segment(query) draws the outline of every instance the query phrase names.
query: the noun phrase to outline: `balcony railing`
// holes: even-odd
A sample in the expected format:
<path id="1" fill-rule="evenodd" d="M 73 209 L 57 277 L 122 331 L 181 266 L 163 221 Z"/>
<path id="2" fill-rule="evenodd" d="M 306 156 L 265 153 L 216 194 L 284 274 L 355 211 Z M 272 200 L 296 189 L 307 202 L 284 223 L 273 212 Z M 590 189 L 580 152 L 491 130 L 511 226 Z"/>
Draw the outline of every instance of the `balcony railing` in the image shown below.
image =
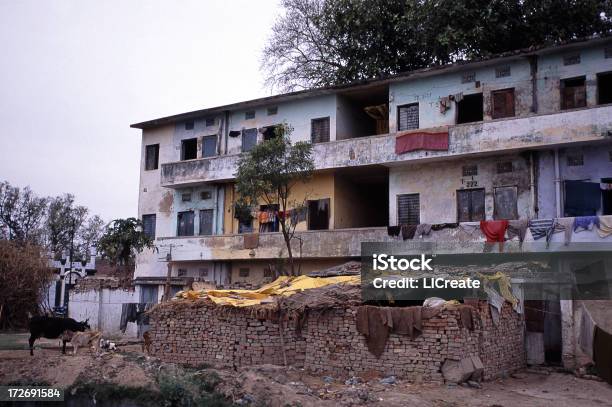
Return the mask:
<path id="1" fill-rule="evenodd" d="M 458 125 L 448 127 L 449 147 L 446 151 L 419 150 L 397 155 L 395 149 L 397 133 L 341 140 L 314 145 L 313 157 L 317 170 L 423 160 L 432 160 L 477 153 L 491 153 L 594 141 L 612 139 L 612 106 L 602 106 L 548 114 Z M 236 165 L 239 155 L 226 155 L 210 158 L 168 163 L 162 164 L 161 185 L 168 187 L 179 187 L 197 183 L 226 181 L 234 178 Z"/>

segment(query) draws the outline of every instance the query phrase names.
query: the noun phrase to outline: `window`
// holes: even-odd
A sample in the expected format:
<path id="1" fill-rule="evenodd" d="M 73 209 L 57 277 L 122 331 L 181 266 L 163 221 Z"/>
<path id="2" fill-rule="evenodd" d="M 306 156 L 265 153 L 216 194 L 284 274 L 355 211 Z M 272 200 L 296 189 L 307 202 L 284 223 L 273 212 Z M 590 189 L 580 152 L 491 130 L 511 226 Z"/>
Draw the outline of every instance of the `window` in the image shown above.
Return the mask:
<path id="1" fill-rule="evenodd" d="M 462 76 L 462 83 L 469 83 L 477 81 L 475 80 L 476 76 L 475 72 L 470 72 L 468 73 L 464 73 Z"/>
<path id="2" fill-rule="evenodd" d="M 483 120 L 483 97 L 482 93 L 475 93 L 477 94 L 464 95 L 461 100 L 457 104 L 458 111 L 457 112 L 457 124 L 476 122 Z"/>
<path id="3" fill-rule="evenodd" d="M 194 122 L 192 121 L 188 121 L 186 122 L 185 123 L 185 130 L 193 130 L 194 128 Z"/>
<path id="4" fill-rule="evenodd" d="M 419 194 L 403 194 L 397 196 L 398 216 L 398 225 L 416 225 L 420 224 L 420 199 Z"/>
<path id="5" fill-rule="evenodd" d="M 189 192 L 185 193 L 182 193 L 181 196 L 181 201 L 184 202 L 190 202 L 192 199 L 192 194 Z"/>
<path id="6" fill-rule="evenodd" d="M 156 226 L 156 214 L 148 214 L 142 216 L 143 228 L 143 233 L 148 237 L 152 239 L 155 239 Z"/>
<path id="7" fill-rule="evenodd" d="M 586 96 L 585 77 L 581 77 L 579 78 L 575 78 L 562 80 L 560 85 L 561 99 L 561 110 L 585 107 L 586 105 Z"/>
<path id="8" fill-rule="evenodd" d="M 498 174 L 507 173 L 509 173 L 513 171 L 513 165 L 512 161 L 506 161 L 502 162 L 498 162 L 496 165 L 496 170 Z"/>
<path id="9" fill-rule="evenodd" d="M 182 140 L 181 147 L 181 160 L 189 160 L 197 158 L 197 138 L 193 138 L 189 139 Z"/>
<path id="10" fill-rule="evenodd" d="M 264 269 L 264 278 L 272 278 L 274 277 L 274 273 L 272 268 L 273 267 L 269 266 L 265 268 Z"/>
<path id="11" fill-rule="evenodd" d="M 244 278 L 249 277 L 250 273 L 250 269 L 248 268 L 239 268 L 239 277 Z"/>
<path id="12" fill-rule="evenodd" d="M 255 118 L 255 111 L 253 110 L 251 111 L 249 111 L 245 112 L 245 120 L 250 120 Z"/>
<path id="13" fill-rule="evenodd" d="M 499 220 L 507 220 L 518 219 L 517 200 L 517 186 L 508 186 L 506 187 L 496 187 L 494 190 L 494 219 Z"/>
<path id="14" fill-rule="evenodd" d="M 514 89 L 505 89 L 491 92 L 492 98 L 492 118 L 496 119 L 515 116 L 515 104 Z"/>
<path id="15" fill-rule="evenodd" d="M 466 189 L 466 190 L 457 190 L 457 216 L 458 222 L 471 222 L 485 220 L 485 189 Z"/>
<path id="16" fill-rule="evenodd" d="M 604 58 L 609 59 L 607 58 L 612 58 L 612 47 L 606 47 L 604 50 Z"/>
<path id="17" fill-rule="evenodd" d="M 200 194 L 200 199 L 202 200 L 206 200 L 211 199 L 211 192 L 209 191 L 201 191 Z"/>
<path id="18" fill-rule="evenodd" d="M 211 157 L 216 155 L 217 140 L 217 136 L 216 135 L 212 135 L 210 136 L 206 136 L 202 138 L 202 156 L 203 158 L 207 157 Z"/>
<path id="19" fill-rule="evenodd" d="M 259 233 L 275 232 L 279 232 L 279 224 L 277 215 L 279 210 L 279 204 L 274 204 L 270 205 L 260 205 L 259 222 Z"/>
<path id="20" fill-rule="evenodd" d="M 159 161 L 159 144 L 155 144 L 151 145 L 147 145 L 145 148 L 145 170 L 154 170 L 158 169 Z"/>
<path id="21" fill-rule="evenodd" d="M 211 127 L 215 125 L 215 118 L 207 118 L 206 117 L 205 122 L 206 127 Z"/>
<path id="22" fill-rule="evenodd" d="M 397 115 L 398 119 L 398 131 L 410 130 L 419 128 L 419 106 L 418 102 L 413 104 L 399 106 Z"/>
<path id="23" fill-rule="evenodd" d="M 496 78 L 508 77 L 511 76 L 511 70 L 510 66 L 504 66 L 502 67 L 497 67 L 495 70 L 495 74 Z"/>
<path id="24" fill-rule="evenodd" d="M 158 285 L 140 285 L 140 303 L 151 303 L 155 304 L 158 300 Z"/>
<path id="25" fill-rule="evenodd" d="M 564 65 L 572 65 L 579 64 L 581 60 L 580 59 L 580 54 L 571 54 L 573 55 L 568 55 L 563 58 L 563 61 Z"/>
<path id="26" fill-rule="evenodd" d="M 267 108 L 267 116 L 276 115 L 278 111 L 278 107 L 271 107 Z"/>
<path id="27" fill-rule="evenodd" d="M 198 272 L 199 276 L 200 277 L 205 278 L 203 277 L 208 277 L 209 272 L 208 268 L 200 268 Z"/>
<path id="28" fill-rule="evenodd" d="M 213 210 L 211 209 L 199 210 L 199 235 L 213 235 Z"/>
<path id="29" fill-rule="evenodd" d="M 464 177 L 469 176 L 474 176 L 478 175 L 478 166 L 476 165 L 464 165 L 462 168 L 462 174 Z"/>
<path id="30" fill-rule="evenodd" d="M 252 128 L 250 129 L 246 129 L 242 131 L 242 151 L 245 152 L 250 151 L 257 143 L 257 130 L 256 128 Z"/>
<path id="31" fill-rule="evenodd" d="M 311 139 L 312 143 L 316 143 L 327 142 L 330 140 L 330 120 L 329 116 L 324 118 L 311 119 Z"/>
<path id="32" fill-rule="evenodd" d="M 177 276 L 180 277 L 185 277 L 187 274 L 187 270 L 185 269 L 179 268 L 177 271 Z"/>
<path id="33" fill-rule="evenodd" d="M 268 126 L 264 127 L 259 131 L 261 132 L 263 136 L 263 140 L 266 141 L 274 138 L 278 136 L 280 130 L 281 132 L 282 128 L 280 125 L 275 125 L 271 126 Z"/>
<path id="34" fill-rule="evenodd" d="M 324 230 L 329 229 L 330 205 L 330 198 L 314 200 L 309 200 L 307 204 L 308 206 L 308 230 Z"/>
<path id="35" fill-rule="evenodd" d="M 253 224 L 252 219 L 247 220 L 245 219 L 238 219 L 238 233 L 251 233 L 253 230 Z"/>
<path id="36" fill-rule="evenodd" d="M 612 72 L 608 72 L 606 73 L 601 73 L 597 75 L 597 84 L 598 100 L 598 104 L 605 104 L 612 103 Z"/>
<path id="37" fill-rule="evenodd" d="M 568 154 L 567 157 L 567 166 L 583 166 L 584 164 L 584 159 L 582 154 Z"/>
<path id="38" fill-rule="evenodd" d="M 194 236 L 194 211 L 186 211 L 184 212 L 179 212 L 177 222 L 177 236 Z"/>

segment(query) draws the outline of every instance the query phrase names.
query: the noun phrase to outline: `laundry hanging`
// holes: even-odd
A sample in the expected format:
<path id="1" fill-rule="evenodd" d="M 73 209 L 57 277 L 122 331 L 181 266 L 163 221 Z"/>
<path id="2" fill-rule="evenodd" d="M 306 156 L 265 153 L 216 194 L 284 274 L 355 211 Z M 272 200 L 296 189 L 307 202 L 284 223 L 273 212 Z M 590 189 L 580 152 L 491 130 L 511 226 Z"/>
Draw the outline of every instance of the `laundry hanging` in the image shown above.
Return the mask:
<path id="1" fill-rule="evenodd" d="M 484 234 L 485 234 L 487 243 L 492 243 L 499 242 L 501 251 L 503 248 L 503 243 L 505 240 L 505 233 L 508 226 L 508 220 L 494 220 L 492 221 L 480 221 L 480 227 Z"/>
<path id="2" fill-rule="evenodd" d="M 600 216 L 599 219 L 599 227 L 597 230 L 598 233 L 601 238 L 605 238 L 611 235 L 612 235 L 612 215 L 607 215 L 605 216 Z"/>
<path id="3" fill-rule="evenodd" d="M 599 183 L 580 181 L 573 181 L 569 180 L 564 182 L 565 190 L 565 216 L 569 217 L 576 216 L 590 216 L 595 215 L 601 206 L 601 187 Z"/>
<path id="4" fill-rule="evenodd" d="M 573 230 L 575 234 L 584 230 L 592 230 L 595 225 L 599 228 L 600 224 L 599 217 L 595 216 L 579 216 L 574 218 Z"/>
<path id="5" fill-rule="evenodd" d="M 449 130 L 441 132 L 414 132 L 398 136 L 396 139 L 395 148 L 395 154 L 401 154 L 413 151 L 422 150 L 436 150 L 447 151 L 449 147 L 449 136 L 448 131 Z"/>

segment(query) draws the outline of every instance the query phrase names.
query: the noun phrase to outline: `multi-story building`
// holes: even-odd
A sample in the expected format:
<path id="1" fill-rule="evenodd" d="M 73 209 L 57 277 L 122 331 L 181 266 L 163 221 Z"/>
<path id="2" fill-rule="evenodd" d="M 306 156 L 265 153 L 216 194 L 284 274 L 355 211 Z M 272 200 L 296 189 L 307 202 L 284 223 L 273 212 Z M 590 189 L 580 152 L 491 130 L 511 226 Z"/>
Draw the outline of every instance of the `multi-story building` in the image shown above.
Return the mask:
<path id="1" fill-rule="evenodd" d="M 140 254 L 135 275 L 144 299 L 160 297 L 168 268 L 177 287 L 189 276 L 220 285 L 260 282 L 272 276 L 279 258 L 286 256 L 283 241 L 274 224 L 240 223 L 234 216 L 234 178 L 238 157 L 269 137 L 274 126 L 285 122 L 294 129 L 290 139 L 312 141 L 316 172 L 311 180 L 294 191 L 294 199 L 307 201 L 308 214 L 297 228 L 300 243 L 295 243 L 303 273 L 338 264 L 360 256 L 360 243 L 392 241 L 386 227 L 402 224 L 466 222 L 496 219 L 541 219 L 586 214 L 599 215 L 612 214 L 612 191 L 603 189 L 599 195 L 583 193 L 595 184 L 612 184 L 612 39 L 594 39 L 512 53 L 478 61 L 423 69 L 350 85 L 301 91 L 174 115 L 131 125 L 142 130 L 142 149 L 138 213 L 161 251 Z M 257 247 L 245 246 L 243 233 L 260 232 Z M 591 230 L 576 236 L 577 241 L 600 240 Z M 449 238 L 444 230 L 426 237 L 430 240 Z"/>

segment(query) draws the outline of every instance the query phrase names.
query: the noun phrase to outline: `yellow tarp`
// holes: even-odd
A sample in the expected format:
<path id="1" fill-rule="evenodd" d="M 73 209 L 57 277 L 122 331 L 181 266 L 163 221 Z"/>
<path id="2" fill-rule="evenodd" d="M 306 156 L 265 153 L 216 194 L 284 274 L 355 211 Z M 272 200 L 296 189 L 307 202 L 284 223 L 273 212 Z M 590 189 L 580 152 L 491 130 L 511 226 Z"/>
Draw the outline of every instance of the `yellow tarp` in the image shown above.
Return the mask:
<path id="1" fill-rule="evenodd" d="M 360 276 L 318 277 L 299 276 L 295 277 L 281 276 L 274 281 L 261 287 L 256 290 L 212 290 L 182 291 L 176 294 L 175 298 L 191 299 L 208 298 L 215 303 L 221 305 L 230 305 L 238 307 L 243 307 L 255 305 L 271 301 L 272 297 L 279 296 L 287 297 L 304 290 L 322 287 L 333 284 L 341 283 L 352 284 L 360 284 Z"/>

